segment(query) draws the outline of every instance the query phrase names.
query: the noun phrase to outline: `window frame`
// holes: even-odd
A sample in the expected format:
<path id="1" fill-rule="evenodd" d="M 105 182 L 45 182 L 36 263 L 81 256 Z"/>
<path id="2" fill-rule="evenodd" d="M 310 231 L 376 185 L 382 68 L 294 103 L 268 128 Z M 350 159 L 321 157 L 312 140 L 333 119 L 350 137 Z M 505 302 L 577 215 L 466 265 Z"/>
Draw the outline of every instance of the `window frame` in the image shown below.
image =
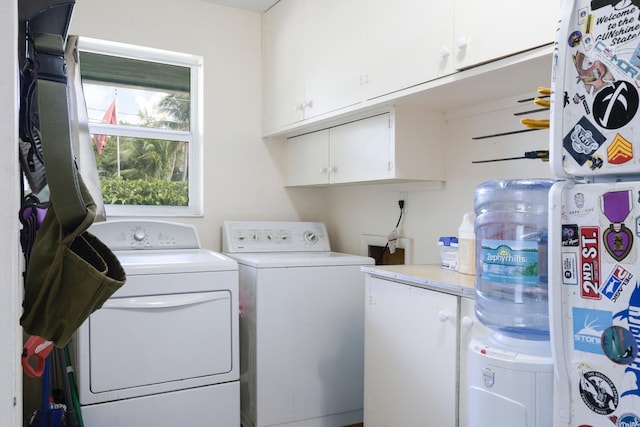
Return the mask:
<path id="1" fill-rule="evenodd" d="M 122 136 L 180 141 L 188 143 L 189 150 L 188 191 L 189 202 L 187 206 L 114 205 L 105 203 L 106 216 L 134 216 L 199 217 L 203 216 L 204 194 L 203 159 L 204 145 L 203 122 L 203 58 L 199 56 L 122 43 L 84 37 L 80 36 L 78 43 L 78 49 L 85 52 L 122 57 L 132 59 L 188 67 L 190 71 L 190 130 L 186 131 L 97 123 L 88 123 L 90 134 L 99 134 L 111 136 Z"/>

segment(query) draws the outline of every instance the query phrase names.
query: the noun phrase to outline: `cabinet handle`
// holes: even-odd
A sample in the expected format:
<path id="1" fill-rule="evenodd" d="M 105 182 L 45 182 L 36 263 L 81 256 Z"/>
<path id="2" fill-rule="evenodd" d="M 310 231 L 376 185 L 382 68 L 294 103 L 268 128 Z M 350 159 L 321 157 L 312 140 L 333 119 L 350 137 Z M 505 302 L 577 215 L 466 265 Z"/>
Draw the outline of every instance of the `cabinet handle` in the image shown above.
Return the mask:
<path id="1" fill-rule="evenodd" d="M 444 322 L 448 320 L 449 316 L 447 312 L 445 311 L 439 311 L 438 314 L 438 319 L 442 322 Z"/>
<path id="2" fill-rule="evenodd" d="M 443 46 L 440 50 L 440 55 L 442 59 L 449 57 L 450 53 L 450 50 L 445 46 Z"/>
<path id="3" fill-rule="evenodd" d="M 298 104 L 296 104 L 295 109 L 295 111 L 303 111 L 304 107 L 304 104 L 302 103 Z"/>
<path id="4" fill-rule="evenodd" d="M 459 50 L 463 50 L 466 49 L 469 43 L 467 38 L 465 37 L 459 37 L 456 41 L 456 46 Z"/>
<path id="5" fill-rule="evenodd" d="M 462 320 L 462 326 L 466 329 L 470 329 L 472 326 L 474 322 L 472 318 L 467 316 L 464 316 Z"/>
<path id="6" fill-rule="evenodd" d="M 307 101 L 305 101 L 303 107 L 301 108 L 305 109 L 309 108 L 313 108 L 313 101 L 311 100 Z"/>

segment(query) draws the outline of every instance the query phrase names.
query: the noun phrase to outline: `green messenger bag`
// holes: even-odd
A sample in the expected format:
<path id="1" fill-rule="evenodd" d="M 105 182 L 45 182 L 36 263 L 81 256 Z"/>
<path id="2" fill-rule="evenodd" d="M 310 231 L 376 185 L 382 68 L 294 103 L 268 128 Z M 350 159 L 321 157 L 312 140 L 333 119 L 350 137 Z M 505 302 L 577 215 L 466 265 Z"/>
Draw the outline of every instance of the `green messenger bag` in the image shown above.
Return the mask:
<path id="1" fill-rule="evenodd" d="M 125 283 L 126 275 L 118 259 L 107 246 L 87 231 L 96 218 L 96 204 L 77 170 L 72 152 L 67 105 L 66 78 L 64 63 L 64 51 L 61 37 L 47 34 L 35 34 L 33 38 L 37 60 L 42 68 L 37 77 L 37 98 L 40 132 L 47 181 L 50 193 L 49 206 L 45 217 L 36 234 L 26 271 L 23 313 L 20 322 L 26 333 L 39 336 L 54 343 L 58 347 L 64 347 L 76 331 L 92 312 L 100 308 L 109 297 Z"/>

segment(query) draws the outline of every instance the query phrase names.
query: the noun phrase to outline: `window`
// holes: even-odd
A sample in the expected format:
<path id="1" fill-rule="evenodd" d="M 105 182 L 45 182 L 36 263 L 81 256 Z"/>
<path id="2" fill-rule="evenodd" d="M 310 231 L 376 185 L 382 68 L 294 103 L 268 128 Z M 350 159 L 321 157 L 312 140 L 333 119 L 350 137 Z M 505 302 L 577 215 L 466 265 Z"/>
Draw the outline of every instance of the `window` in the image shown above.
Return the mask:
<path id="1" fill-rule="evenodd" d="M 202 57 L 81 37 L 79 43 L 80 56 L 79 61 L 83 88 L 89 119 L 89 126 L 106 209 L 108 215 L 183 216 L 202 215 L 203 196 L 202 157 L 203 148 L 201 95 L 202 85 Z"/>

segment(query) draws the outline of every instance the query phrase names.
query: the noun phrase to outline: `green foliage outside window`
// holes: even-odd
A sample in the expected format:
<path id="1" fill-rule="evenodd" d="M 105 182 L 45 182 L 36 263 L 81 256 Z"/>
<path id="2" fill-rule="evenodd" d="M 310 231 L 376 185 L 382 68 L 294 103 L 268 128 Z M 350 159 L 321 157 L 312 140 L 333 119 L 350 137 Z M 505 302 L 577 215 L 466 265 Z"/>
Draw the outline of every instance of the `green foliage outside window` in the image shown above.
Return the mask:
<path id="1" fill-rule="evenodd" d="M 114 178 L 106 179 L 102 178 L 101 183 L 103 197 L 105 204 L 125 205 L 176 206 L 188 206 L 188 182 L 184 181 L 168 181 L 160 179 L 143 180 L 139 179 L 129 180 L 125 180 L 121 178 Z"/>

